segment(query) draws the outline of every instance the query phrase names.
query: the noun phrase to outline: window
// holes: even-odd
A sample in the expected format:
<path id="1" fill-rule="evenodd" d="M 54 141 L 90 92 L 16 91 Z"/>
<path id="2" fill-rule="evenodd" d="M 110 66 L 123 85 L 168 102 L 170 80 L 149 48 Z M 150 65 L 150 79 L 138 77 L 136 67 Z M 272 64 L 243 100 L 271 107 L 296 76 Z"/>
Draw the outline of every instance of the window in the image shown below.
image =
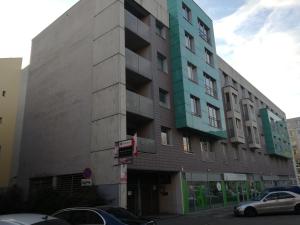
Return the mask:
<path id="1" fill-rule="evenodd" d="M 228 118 L 227 121 L 229 137 L 231 138 L 235 136 L 234 128 L 233 123 L 233 119 L 232 118 Z"/>
<path id="2" fill-rule="evenodd" d="M 253 127 L 253 128 L 255 139 L 256 144 L 259 144 L 260 143 L 259 139 L 258 130 L 256 127 Z"/>
<path id="3" fill-rule="evenodd" d="M 210 154 L 211 152 L 210 147 L 210 143 L 206 140 L 201 139 L 200 141 L 200 145 L 201 157 L 203 161 L 210 161 Z"/>
<path id="4" fill-rule="evenodd" d="M 247 126 L 247 130 L 246 128 L 247 132 L 247 139 L 249 143 L 249 144 L 253 144 L 253 140 L 251 128 L 250 126 Z"/>
<path id="5" fill-rule="evenodd" d="M 229 85 L 229 77 L 226 73 L 222 72 L 223 74 L 224 79 L 225 83 L 225 86 Z"/>
<path id="6" fill-rule="evenodd" d="M 159 89 L 159 95 L 160 105 L 167 107 L 171 106 L 170 105 L 169 100 L 169 96 L 168 92 L 162 89 Z"/>
<path id="7" fill-rule="evenodd" d="M 233 93 L 232 94 L 234 100 L 234 104 L 236 104 L 237 106 L 238 102 L 237 95 Z"/>
<path id="8" fill-rule="evenodd" d="M 192 35 L 191 35 L 187 32 L 185 32 L 185 44 L 186 48 L 187 48 L 192 51 L 194 52 L 194 39 Z"/>
<path id="9" fill-rule="evenodd" d="M 282 193 L 278 193 L 278 199 L 289 199 L 296 198 L 294 196 L 290 194 L 285 192 L 280 192 Z"/>
<path id="10" fill-rule="evenodd" d="M 191 148 L 190 137 L 186 135 L 183 135 L 183 148 L 184 152 L 189 153 L 193 152 L 191 150 Z"/>
<path id="11" fill-rule="evenodd" d="M 219 109 L 209 104 L 207 104 L 208 110 L 209 121 L 209 125 L 216 128 L 221 128 L 220 116 Z"/>
<path id="12" fill-rule="evenodd" d="M 204 74 L 205 83 L 205 87 L 206 93 L 207 94 L 215 98 L 217 98 L 217 87 L 216 80 L 209 76 L 210 75 Z"/>
<path id="13" fill-rule="evenodd" d="M 197 116 L 201 116 L 200 105 L 200 99 L 192 95 L 190 96 L 191 108 L 191 112 L 192 114 Z"/>
<path id="14" fill-rule="evenodd" d="M 256 114 L 253 106 L 251 105 L 250 104 L 250 109 L 252 120 L 256 121 Z"/>
<path id="15" fill-rule="evenodd" d="M 274 194 L 270 194 L 264 199 L 268 201 L 274 200 L 277 200 L 278 198 L 278 193 L 272 193 Z"/>
<path id="16" fill-rule="evenodd" d="M 166 39 L 166 29 L 165 27 L 160 21 L 156 20 L 156 34 L 164 39 Z"/>
<path id="17" fill-rule="evenodd" d="M 4 89 L 2 92 L 2 96 L 5 97 L 6 95 L 6 91 Z"/>
<path id="18" fill-rule="evenodd" d="M 250 100 L 253 100 L 252 95 L 252 93 L 248 91 L 248 96 Z"/>
<path id="19" fill-rule="evenodd" d="M 243 98 L 245 98 L 246 92 L 245 93 L 245 88 L 243 86 L 239 86 L 241 87 L 242 97 Z"/>
<path id="20" fill-rule="evenodd" d="M 197 70 L 196 66 L 195 66 L 192 64 L 188 62 L 187 65 L 188 78 L 193 81 L 196 82 L 197 82 Z"/>
<path id="21" fill-rule="evenodd" d="M 0 124 L 1 124 L 3 120 L 1 116 L 0 119 Z"/>
<path id="22" fill-rule="evenodd" d="M 212 66 L 213 66 L 213 55 L 209 50 L 205 49 L 205 57 L 206 63 Z"/>
<path id="23" fill-rule="evenodd" d="M 158 70 L 159 70 L 166 73 L 168 72 L 167 63 L 166 57 L 160 53 L 158 51 L 157 56 Z"/>
<path id="24" fill-rule="evenodd" d="M 239 89 L 236 87 L 238 87 L 237 82 L 233 79 L 232 78 L 232 83 L 234 88 L 237 90 Z"/>
<path id="25" fill-rule="evenodd" d="M 209 26 L 206 26 L 198 17 L 198 21 L 199 33 L 200 37 L 207 42 L 210 43 L 210 31 L 208 27 Z"/>
<path id="26" fill-rule="evenodd" d="M 241 120 L 237 118 L 236 119 L 236 126 L 238 130 L 242 129 L 241 124 Z"/>
<path id="27" fill-rule="evenodd" d="M 165 127 L 161 127 L 161 144 L 164 145 L 169 145 L 171 144 L 170 135 L 170 128 Z"/>
<path id="28" fill-rule="evenodd" d="M 187 4 L 182 3 L 182 7 L 183 13 L 184 18 L 191 23 L 192 21 L 192 16 L 190 8 L 186 5 Z"/>
<path id="29" fill-rule="evenodd" d="M 225 106 L 227 111 L 231 111 L 231 104 L 230 95 L 227 91 L 227 93 L 225 93 Z"/>
<path id="30" fill-rule="evenodd" d="M 247 104 L 243 104 L 243 111 L 245 120 L 249 120 L 249 116 Z"/>

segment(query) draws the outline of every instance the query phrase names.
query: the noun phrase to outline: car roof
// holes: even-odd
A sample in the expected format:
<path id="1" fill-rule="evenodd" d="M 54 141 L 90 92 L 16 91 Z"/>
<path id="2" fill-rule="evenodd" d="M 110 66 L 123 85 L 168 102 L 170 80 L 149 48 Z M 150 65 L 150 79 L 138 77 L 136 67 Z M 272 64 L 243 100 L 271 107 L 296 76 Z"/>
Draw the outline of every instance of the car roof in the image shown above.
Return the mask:
<path id="1" fill-rule="evenodd" d="M 56 219 L 56 218 L 43 214 L 31 214 L 27 213 L 29 214 L 15 214 L 1 215 L 0 218 L 0 222 L 8 222 L 12 224 L 24 225 L 28 225 L 44 221 Z"/>
<path id="2" fill-rule="evenodd" d="M 267 194 L 270 195 L 268 194 L 278 193 L 288 193 L 292 195 L 298 195 L 298 194 L 291 191 L 281 190 L 277 190 L 279 191 L 272 191 Z"/>

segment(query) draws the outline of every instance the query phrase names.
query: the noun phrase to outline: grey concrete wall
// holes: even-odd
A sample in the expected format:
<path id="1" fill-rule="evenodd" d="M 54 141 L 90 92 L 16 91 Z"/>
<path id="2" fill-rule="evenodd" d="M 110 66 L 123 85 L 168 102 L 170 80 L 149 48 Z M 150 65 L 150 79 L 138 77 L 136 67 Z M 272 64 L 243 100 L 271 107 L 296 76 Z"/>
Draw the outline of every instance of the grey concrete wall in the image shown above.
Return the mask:
<path id="1" fill-rule="evenodd" d="M 19 165 L 20 159 L 21 146 L 22 134 L 23 129 L 24 115 L 26 100 L 26 96 L 28 81 L 28 75 L 29 67 L 27 67 L 22 70 L 22 74 L 21 87 L 19 98 L 19 103 L 18 108 L 16 125 L 15 140 L 14 146 L 13 161 L 11 176 L 11 181 L 13 185 L 17 182 Z"/>
<path id="2" fill-rule="evenodd" d="M 114 166 L 118 163 L 114 156 L 114 143 L 118 141 L 126 139 L 126 96 L 125 73 L 125 47 L 124 18 L 124 0 L 106 0 L 104 1 L 96 1 L 96 7 L 94 12 L 95 24 L 93 35 L 93 54 L 92 77 L 95 82 L 93 86 L 92 92 L 91 145 L 91 160 L 94 173 L 95 184 L 101 185 L 100 189 L 103 193 L 107 194 L 110 190 L 114 190 L 112 196 L 116 197 L 110 201 L 113 204 L 126 207 L 127 193 L 125 184 L 121 184 L 121 175 L 120 166 Z"/>
<path id="3" fill-rule="evenodd" d="M 29 70 L 28 83 L 21 150 L 19 173 L 19 183 L 26 188 L 28 184 L 28 178 L 51 175 L 69 174 L 81 172 L 85 168 L 90 166 L 90 147 L 92 104 L 92 100 L 91 96 L 92 88 L 93 45 L 94 31 L 94 19 L 95 1 L 90 0 L 79 2 L 33 39 L 32 43 L 31 62 Z"/>

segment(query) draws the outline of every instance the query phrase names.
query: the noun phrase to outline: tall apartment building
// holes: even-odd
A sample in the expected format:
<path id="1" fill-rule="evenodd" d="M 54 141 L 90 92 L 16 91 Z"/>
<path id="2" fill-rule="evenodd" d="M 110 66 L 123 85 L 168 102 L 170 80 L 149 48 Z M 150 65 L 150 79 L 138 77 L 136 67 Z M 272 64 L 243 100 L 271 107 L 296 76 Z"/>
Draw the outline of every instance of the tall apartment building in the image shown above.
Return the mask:
<path id="1" fill-rule="evenodd" d="M 289 133 L 292 147 L 294 156 L 294 160 L 295 160 L 298 183 L 300 183 L 300 117 L 296 117 L 298 118 L 292 118 L 287 120 Z"/>
<path id="2" fill-rule="evenodd" d="M 209 207 L 247 200 L 265 186 L 287 184 L 293 176 L 292 165 L 288 155 L 268 148 L 264 142 L 270 127 L 262 121 L 267 121 L 273 111 L 284 125 L 285 114 L 215 54 L 216 50 L 212 21 L 193 0 L 155 0 L 151 1 L 129 0 L 81 0 L 52 24 L 33 39 L 28 81 L 28 86 L 19 176 L 19 184 L 27 190 L 42 187 L 52 187 L 59 191 L 79 190 L 84 168 L 91 168 L 93 183 L 109 203 L 126 207 L 139 214 L 183 213 Z M 119 165 L 114 152 L 116 142 L 131 138 L 136 133 L 139 153 L 129 165 Z M 225 93 L 230 93 L 231 101 L 237 100 L 233 107 L 239 107 L 239 111 L 229 110 L 229 103 L 222 100 L 228 97 Z M 230 128 L 230 118 L 238 118 L 241 122 Z M 230 85 L 224 81 L 229 77 L 237 83 Z M 263 101 L 263 105 L 254 105 L 256 98 Z M 237 90 L 233 85 L 243 85 L 244 90 Z M 246 91 L 251 93 L 251 97 L 243 97 Z M 251 116 L 249 110 L 255 110 Z M 267 116 L 260 116 L 267 111 Z"/>
<path id="3" fill-rule="evenodd" d="M 19 95 L 20 93 L 22 76 L 21 70 L 22 58 L 2 58 L 0 61 L 0 190 L 6 188 L 13 182 L 12 178 L 14 177 L 13 172 L 14 166 L 17 164 L 14 164 L 14 150 L 16 146 L 16 136 L 18 128 L 17 119 L 18 121 L 19 99 Z"/>

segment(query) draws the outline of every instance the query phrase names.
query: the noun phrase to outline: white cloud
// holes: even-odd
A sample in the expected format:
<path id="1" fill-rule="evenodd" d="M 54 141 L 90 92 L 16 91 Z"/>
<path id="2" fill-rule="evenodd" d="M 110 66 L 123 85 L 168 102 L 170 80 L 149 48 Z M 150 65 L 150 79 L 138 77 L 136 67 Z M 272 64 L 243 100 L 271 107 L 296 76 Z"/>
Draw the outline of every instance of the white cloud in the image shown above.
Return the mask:
<path id="1" fill-rule="evenodd" d="M 238 71 L 244 76 L 284 111 L 286 112 L 288 117 L 293 117 L 300 116 L 300 26 L 293 26 L 287 21 L 299 21 L 300 17 L 299 11 L 300 9 L 300 0 L 249 0 L 234 13 L 220 20 L 216 21 L 215 26 L 216 35 L 218 42 L 217 46 L 218 54 L 226 60 Z M 250 21 L 260 16 L 260 13 L 267 9 L 270 10 L 264 23 L 260 28 L 249 35 L 240 31 L 240 28 L 249 26 Z"/>
<path id="2" fill-rule="evenodd" d="M 31 42 L 32 38 L 34 37 L 75 3 L 79 0 L 7 0 L 0 0 L 0 27 L 1 31 L 0 40 L 0 58 L 9 57 L 23 57 L 23 67 L 28 65 L 30 56 Z"/>

